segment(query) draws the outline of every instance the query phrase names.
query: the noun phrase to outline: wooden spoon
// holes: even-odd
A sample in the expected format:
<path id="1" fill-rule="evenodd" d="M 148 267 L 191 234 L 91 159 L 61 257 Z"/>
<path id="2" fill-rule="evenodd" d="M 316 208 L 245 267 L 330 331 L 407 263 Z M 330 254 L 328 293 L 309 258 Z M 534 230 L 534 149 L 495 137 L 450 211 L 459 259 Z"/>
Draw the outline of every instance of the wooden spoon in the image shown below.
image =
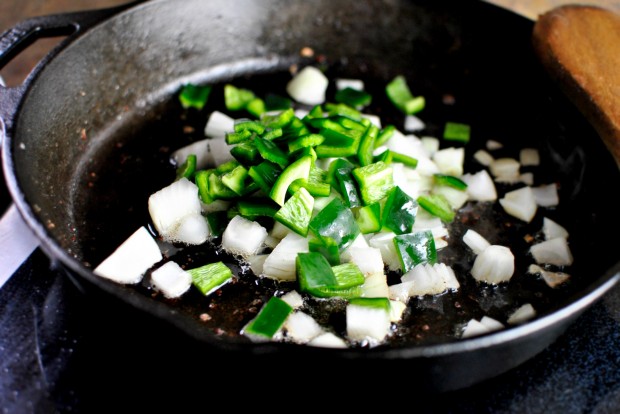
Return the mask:
<path id="1" fill-rule="evenodd" d="M 535 51 L 546 69 L 563 91 L 592 124 L 620 166 L 620 15 L 601 8 L 591 6 L 569 5 L 556 8 L 540 16 L 534 26 L 533 41 Z"/>

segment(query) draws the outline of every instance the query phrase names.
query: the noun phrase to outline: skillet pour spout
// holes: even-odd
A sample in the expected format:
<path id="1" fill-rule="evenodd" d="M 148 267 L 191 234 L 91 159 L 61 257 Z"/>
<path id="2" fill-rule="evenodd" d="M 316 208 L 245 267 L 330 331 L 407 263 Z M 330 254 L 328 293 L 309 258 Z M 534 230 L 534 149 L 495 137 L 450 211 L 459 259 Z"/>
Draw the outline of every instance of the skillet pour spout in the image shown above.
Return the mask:
<path id="1" fill-rule="evenodd" d="M 547 77 L 532 48 L 533 22 L 494 6 L 479 1 L 341 1 L 154 0 L 90 17 L 91 24 L 71 25 L 77 32 L 39 65 L 21 88 L 0 88 L 0 114 L 3 126 L 2 157 L 8 187 L 22 216 L 41 241 L 44 250 L 84 290 L 112 299 L 165 325 L 203 350 L 282 364 L 302 358 L 360 367 L 390 364 L 417 374 L 411 380 L 421 390 L 444 391 L 466 387 L 500 374 L 528 360 L 552 343 L 583 311 L 615 284 L 619 276 L 614 237 L 619 229 L 616 211 L 598 189 L 599 182 L 618 183 L 619 170 L 593 128 Z M 93 275 L 92 269 L 139 226 L 148 222 L 147 197 L 170 182 L 169 153 L 179 147 L 183 121 L 175 96 L 184 84 L 251 83 L 252 79 L 266 80 L 265 89 L 288 76 L 291 65 L 318 64 L 299 55 L 303 47 L 312 47 L 329 77 L 362 78 L 380 97 L 387 81 L 404 74 L 418 94 L 426 97 L 425 119 L 428 133 L 439 137 L 445 121 L 463 121 L 472 125 L 471 154 L 491 139 L 503 141 L 507 154 L 529 146 L 540 149 L 545 174 L 562 183 L 559 192 L 564 207 L 547 213 L 568 228 L 575 261 L 570 284 L 554 291 L 528 273 L 528 245 L 518 235 L 519 225 L 505 231 L 506 216 L 500 208 L 491 208 L 481 217 L 496 242 L 518 250 L 515 278 L 501 289 L 485 289 L 463 273 L 457 308 L 453 297 L 429 298 L 410 304 L 410 334 L 385 347 L 336 350 L 311 348 L 287 343 L 253 344 L 238 335 L 219 335 L 198 318 L 209 304 L 197 296 L 174 303 L 153 295 L 149 286 L 121 286 Z M 531 322 L 477 338 L 461 340 L 454 332 L 470 318 L 518 307 L 526 301 L 537 304 L 538 317 Z M 11 32 L 0 37 L 0 64 L 9 59 L 15 35 Z M 482 168 L 473 161 L 468 161 L 468 171 Z M 531 225 L 542 226 L 542 214 Z M 197 118 L 195 131 L 205 129 Z M 454 98 L 452 105 L 445 105 L 447 96 Z"/>

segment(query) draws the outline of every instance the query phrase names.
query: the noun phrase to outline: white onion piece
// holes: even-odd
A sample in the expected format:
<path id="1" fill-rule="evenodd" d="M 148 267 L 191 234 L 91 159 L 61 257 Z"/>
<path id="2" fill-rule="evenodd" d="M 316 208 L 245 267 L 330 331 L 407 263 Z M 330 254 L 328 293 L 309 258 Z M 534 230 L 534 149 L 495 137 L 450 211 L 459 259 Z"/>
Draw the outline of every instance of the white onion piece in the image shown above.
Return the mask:
<path id="1" fill-rule="evenodd" d="M 451 268 L 442 263 L 438 263 L 433 265 L 428 264 L 418 265 L 415 266 L 401 277 L 401 282 L 414 282 L 409 292 L 410 296 L 414 296 L 433 295 L 442 293 L 448 290 L 455 290 L 459 288 L 459 284 L 453 271 Z"/>
<path id="2" fill-rule="evenodd" d="M 373 273 L 366 276 L 364 283 L 361 287 L 362 294 L 360 295 L 363 297 L 367 297 L 371 298 L 376 297 L 389 297 L 389 290 L 387 282 L 387 277 L 382 271 L 377 273 Z"/>
<path id="3" fill-rule="evenodd" d="M 330 332 L 326 332 L 311 340 L 307 345 L 316 347 L 329 348 L 347 348 L 346 342 L 334 334 Z"/>
<path id="4" fill-rule="evenodd" d="M 531 172 L 528 172 L 520 174 L 519 179 L 521 182 L 529 186 L 532 186 L 534 183 L 534 174 Z"/>
<path id="5" fill-rule="evenodd" d="M 425 123 L 419 118 L 414 115 L 408 115 L 405 117 L 404 126 L 404 130 L 408 132 L 413 132 L 417 131 L 422 130 L 426 127 Z"/>
<path id="6" fill-rule="evenodd" d="M 415 295 L 411 293 L 414 287 L 415 281 L 404 281 L 406 282 L 397 283 L 389 286 L 389 291 L 388 295 L 389 299 L 395 301 L 399 301 L 406 304 L 411 296 Z"/>
<path id="7" fill-rule="evenodd" d="M 265 228 L 258 223 L 247 219 L 241 216 L 237 215 L 229 222 L 222 235 L 222 248 L 227 251 L 233 254 L 237 254 L 246 257 L 256 254 L 262 246 L 264 241 L 267 236 L 267 232 Z"/>
<path id="8" fill-rule="evenodd" d="M 491 245 L 484 237 L 472 229 L 468 229 L 463 237 L 463 242 L 477 255 L 483 252 L 487 248 Z"/>
<path id="9" fill-rule="evenodd" d="M 433 155 L 432 159 L 441 173 L 459 177 L 463 174 L 464 154 L 464 148 L 458 148 L 450 147 L 438 151 Z"/>
<path id="10" fill-rule="evenodd" d="M 537 210 L 537 204 L 533 193 L 531 187 L 526 186 L 519 189 L 511 191 L 505 194 L 504 198 L 499 199 L 499 203 L 507 213 L 521 220 L 529 223 L 535 215 Z"/>
<path id="11" fill-rule="evenodd" d="M 512 158 L 500 158 L 494 160 L 489 166 L 491 174 L 495 177 L 505 177 L 505 179 L 512 177 L 517 177 L 518 181 L 520 165 L 518 161 Z"/>
<path id="12" fill-rule="evenodd" d="M 304 304 L 302 296 L 296 291 L 295 290 L 291 290 L 282 296 L 281 299 L 291 306 L 293 309 L 297 309 L 301 308 Z"/>
<path id="13" fill-rule="evenodd" d="M 260 276 L 263 272 L 263 267 L 265 261 L 269 255 L 267 254 L 259 254 L 255 255 L 252 255 L 246 258 L 247 263 L 252 271 L 256 276 Z"/>
<path id="14" fill-rule="evenodd" d="M 407 307 L 406 304 L 400 301 L 392 300 L 390 300 L 390 321 L 395 323 L 400 321 L 402 318 L 402 316 Z"/>
<path id="15" fill-rule="evenodd" d="M 190 274 L 184 270 L 174 261 L 169 261 L 151 273 L 151 281 L 155 289 L 163 293 L 166 298 L 175 298 L 179 297 L 189 289 L 192 283 L 192 278 Z"/>
<path id="16" fill-rule="evenodd" d="M 336 89 L 339 90 L 350 88 L 359 91 L 364 91 L 364 83 L 363 81 L 359 79 L 337 78 L 335 81 Z"/>
<path id="17" fill-rule="evenodd" d="M 310 66 L 306 66 L 293 77 L 288 83 L 286 88 L 287 92 L 292 98 L 298 102 L 309 105 L 316 105 L 324 103 L 325 99 L 325 94 L 329 82 L 326 76 L 317 68 Z"/>
<path id="18" fill-rule="evenodd" d="M 231 202 L 230 201 L 222 200 L 216 200 L 210 203 L 203 203 L 201 199 L 201 209 L 202 213 L 207 214 L 213 212 L 223 211 L 227 211 L 230 207 Z"/>
<path id="19" fill-rule="evenodd" d="M 537 204 L 542 207 L 553 207 L 559 205 L 559 198 L 556 183 L 551 184 L 538 186 L 539 187 L 533 187 L 532 191 Z"/>
<path id="20" fill-rule="evenodd" d="M 490 332 L 487 326 L 478 321 L 472 318 L 465 326 L 462 333 L 461 338 L 468 338 L 481 335 Z"/>
<path id="21" fill-rule="evenodd" d="M 516 184 L 522 182 L 521 175 L 509 175 L 503 176 L 505 175 L 500 175 L 493 178 L 496 183 L 509 184 Z"/>
<path id="22" fill-rule="evenodd" d="M 449 204 L 453 209 L 458 210 L 468 201 L 469 195 L 466 190 L 460 190 L 449 186 L 445 186 L 437 186 L 433 189 L 433 193 L 443 195 L 447 200 Z"/>
<path id="23" fill-rule="evenodd" d="M 391 150 L 417 159 L 424 158 L 429 159 L 429 154 L 419 138 L 414 135 L 403 135 L 399 130 L 395 130 L 391 138 L 385 143 L 385 147 Z"/>
<path id="24" fill-rule="evenodd" d="M 223 113 L 218 111 L 213 111 L 209 117 L 205 127 L 205 135 L 209 137 L 225 137 L 226 133 L 234 131 L 234 119 Z"/>
<path id="25" fill-rule="evenodd" d="M 94 269 L 94 273 L 100 276 L 118 283 L 127 284 L 134 284 L 140 282 L 146 271 L 156 263 L 162 260 L 162 256 L 159 247 L 156 242 L 145 227 L 141 227 L 128 238 L 108 257 Z"/>
<path id="26" fill-rule="evenodd" d="M 554 272 L 548 271 L 537 265 L 533 264 L 528 267 L 528 273 L 533 274 L 540 274 L 547 285 L 552 288 L 555 288 L 565 283 L 570 279 L 570 275 L 566 273 L 562 272 Z"/>
<path id="27" fill-rule="evenodd" d="M 148 202 L 148 208 L 150 216 L 157 231 L 162 237 L 166 241 L 170 240 L 175 241 L 175 233 L 182 219 L 187 216 L 200 215 L 201 211 L 201 206 L 198 194 L 198 187 L 186 178 L 182 178 L 156 192 L 149 197 Z"/>
<path id="28" fill-rule="evenodd" d="M 486 143 L 486 148 L 490 151 L 491 151 L 497 150 L 503 148 L 503 144 L 495 140 L 488 140 Z"/>
<path id="29" fill-rule="evenodd" d="M 224 137 L 217 137 L 209 140 L 208 144 L 209 146 L 209 152 L 207 157 L 207 161 L 208 165 L 214 166 L 218 166 L 234 159 L 230 151 L 234 145 L 230 145 L 226 142 Z"/>
<path id="30" fill-rule="evenodd" d="M 493 331 L 500 330 L 504 328 L 504 325 L 498 321 L 494 319 L 487 316 L 483 316 L 480 321 L 484 326 L 486 326 L 489 331 Z"/>
<path id="31" fill-rule="evenodd" d="M 206 218 L 199 214 L 190 214 L 181 219 L 178 225 L 168 236 L 168 240 L 178 242 L 185 243 L 191 245 L 199 245 L 205 243 L 211 233 Z"/>
<path id="32" fill-rule="evenodd" d="M 378 248 L 381 252 L 383 262 L 387 265 L 390 270 L 396 271 L 401 269 L 400 259 L 393 241 L 395 234 L 392 232 L 379 232 L 372 236 L 368 242 L 371 247 Z"/>
<path id="33" fill-rule="evenodd" d="M 367 275 L 373 273 L 379 273 L 384 271 L 384 265 L 380 250 L 378 248 L 368 247 L 350 247 L 346 249 L 346 257 L 341 256 L 341 262 L 351 262 L 357 265 L 362 273 L 362 274 Z"/>
<path id="34" fill-rule="evenodd" d="M 377 308 L 352 304 L 346 306 L 346 326 L 347 336 L 354 341 L 363 341 L 368 340 L 371 346 L 383 341 L 385 337 L 389 334 L 391 325 L 389 313 L 384 309 Z"/>
<path id="35" fill-rule="evenodd" d="M 286 331 L 286 337 L 289 338 L 296 343 L 304 344 L 323 333 L 321 326 L 309 315 L 303 312 L 300 311 L 290 314 L 284 323 L 283 327 Z"/>
<path id="36" fill-rule="evenodd" d="M 421 137 L 420 139 L 422 144 L 431 158 L 433 154 L 438 151 L 440 146 L 440 142 L 437 138 L 433 137 Z"/>
<path id="37" fill-rule="evenodd" d="M 570 266 L 573 261 L 573 257 L 566 240 L 564 237 L 558 237 L 531 246 L 530 252 L 538 264 L 550 264 L 558 266 Z"/>
<path id="38" fill-rule="evenodd" d="M 524 148 L 520 150 L 520 155 L 519 159 L 522 166 L 538 166 L 540 163 L 540 156 L 538 150 L 534 148 Z"/>
<path id="39" fill-rule="evenodd" d="M 565 228 L 554 221 L 544 216 L 543 221 L 543 225 L 542 230 L 546 240 L 549 240 L 560 237 L 567 239 L 569 235 L 568 231 Z"/>
<path id="40" fill-rule="evenodd" d="M 281 240 L 290 233 L 293 232 L 292 230 L 283 224 L 276 220 L 269 234 L 272 237 Z"/>
<path id="41" fill-rule="evenodd" d="M 276 247 L 265 261 L 263 267 L 264 276 L 273 279 L 285 281 L 292 281 L 296 280 L 296 276 L 295 261 L 298 253 L 304 252 L 308 252 L 309 248 L 307 239 L 293 232 L 291 232 L 283 238 L 281 242 Z"/>
<path id="42" fill-rule="evenodd" d="M 484 166 L 490 166 L 493 161 L 494 161 L 494 157 L 486 151 L 481 149 L 481 150 L 476 151 L 473 155 L 474 159 Z"/>
<path id="43" fill-rule="evenodd" d="M 507 323 L 511 325 L 521 324 L 528 321 L 536 316 L 536 312 L 531 304 L 528 303 L 523 305 L 519 308 L 508 318 Z"/>
<path id="44" fill-rule="evenodd" d="M 181 148 L 180 148 L 173 152 L 171 158 L 175 165 L 179 166 L 185 162 L 188 156 L 192 154 L 196 155 L 196 170 L 203 169 L 209 166 L 209 161 L 210 157 L 208 144 L 210 140 L 207 138 L 193 143 Z"/>
<path id="45" fill-rule="evenodd" d="M 263 243 L 264 243 L 265 247 L 272 249 L 276 247 L 279 243 L 281 240 L 272 236 L 268 235 Z"/>
<path id="46" fill-rule="evenodd" d="M 509 248 L 497 245 L 491 245 L 479 254 L 476 258 L 473 266 L 471 270 L 471 274 L 477 281 L 484 282 L 491 284 L 497 284 L 509 281 L 514 272 L 514 257 Z"/>
<path id="47" fill-rule="evenodd" d="M 466 174 L 462 176 L 462 180 L 468 185 L 467 191 L 470 200 L 479 201 L 493 201 L 497 200 L 497 194 L 495 184 L 486 170 L 482 170 L 474 174 Z"/>

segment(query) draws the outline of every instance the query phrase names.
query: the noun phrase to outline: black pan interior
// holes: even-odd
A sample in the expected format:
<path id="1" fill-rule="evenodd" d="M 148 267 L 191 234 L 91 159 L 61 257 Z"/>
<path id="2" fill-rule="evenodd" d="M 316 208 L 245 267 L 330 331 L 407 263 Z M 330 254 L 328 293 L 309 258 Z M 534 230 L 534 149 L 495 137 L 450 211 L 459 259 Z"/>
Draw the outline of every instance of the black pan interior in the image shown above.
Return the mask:
<path id="1" fill-rule="evenodd" d="M 439 136 L 444 123 L 451 120 L 471 123 L 474 133 L 466 152 L 470 155 L 490 138 L 505 143 L 504 154 L 515 157 L 521 147 L 540 148 L 545 172 L 536 175 L 536 184 L 560 181 L 561 207 L 546 214 L 568 228 L 575 262 L 572 281 L 562 289 L 551 290 L 540 280 L 525 274 L 529 263 L 523 234 L 542 227 L 541 213 L 527 230 L 507 217 L 499 207 L 473 207 L 460 215 L 477 229 L 500 228 L 490 240 L 522 253 L 510 285 L 494 289 L 476 285 L 471 278 L 461 277 L 461 292 L 412 302 L 407 317 L 407 329 L 390 344 L 397 348 L 455 341 L 455 325 L 488 314 L 505 322 L 507 311 L 531 301 L 543 317 L 580 297 L 603 281 L 606 271 L 617 263 L 614 238 L 619 226 L 611 199 L 619 171 L 592 129 L 550 83 L 532 53 L 530 42 L 532 22 L 481 2 L 467 1 L 296 2 L 282 1 L 152 1 L 103 23 L 66 49 L 41 72 L 28 94 L 14 131 L 13 154 L 16 176 L 27 207 L 41 224 L 39 231 L 49 237 L 47 246 L 85 279 L 180 326 L 188 334 L 213 343 L 246 342 L 235 334 L 250 315 L 249 304 L 257 295 L 263 297 L 282 287 L 268 281 L 257 285 L 251 275 L 245 275 L 223 295 L 206 300 L 194 292 L 179 302 L 168 304 L 145 286 L 135 289 L 116 286 L 93 276 L 87 269 L 100 262 L 138 226 L 148 222 L 146 206 L 148 195 L 172 181 L 174 170 L 167 160 L 171 151 L 201 137 L 206 114 L 184 114 L 174 97 L 181 84 L 188 81 L 207 84 L 230 82 L 248 86 L 260 94 L 273 87 L 282 89 L 291 64 L 317 64 L 316 60 L 300 58 L 301 47 L 311 46 L 331 77 L 363 78 L 376 99 L 372 109 L 398 125 L 402 122 L 382 97 L 382 87 L 397 74 L 405 75 L 415 93 L 427 97 L 427 107 L 421 116 L 428 124 L 425 134 Z M 467 251 L 458 249 L 443 253 L 443 259 L 462 269 L 473 260 Z M 213 309 L 236 307 L 240 302 L 247 311 L 214 313 Z M 198 317 L 205 311 L 216 317 L 206 326 Z M 464 229 L 456 224 L 452 237 L 460 236 Z M 455 105 L 444 104 L 446 95 L 455 97 Z M 186 125 L 194 126 L 196 133 L 183 133 Z M 214 252 L 202 252 L 204 261 L 213 257 Z M 480 168 L 470 161 L 466 169 L 472 171 Z"/>

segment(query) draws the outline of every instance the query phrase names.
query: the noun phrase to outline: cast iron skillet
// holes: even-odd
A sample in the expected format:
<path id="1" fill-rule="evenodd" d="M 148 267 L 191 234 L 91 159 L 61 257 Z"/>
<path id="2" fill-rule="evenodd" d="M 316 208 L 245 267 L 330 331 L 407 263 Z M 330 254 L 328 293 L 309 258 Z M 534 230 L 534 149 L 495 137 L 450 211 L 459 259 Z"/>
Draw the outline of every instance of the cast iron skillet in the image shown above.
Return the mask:
<path id="1" fill-rule="evenodd" d="M 153 316 L 170 323 L 209 349 L 260 356 L 281 365 L 291 360 L 317 361 L 326 366 L 394 366 L 416 374 L 410 380 L 418 389 L 449 390 L 464 387 L 507 371 L 541 351 L 563 332 L 569 324 L 618 280 L 618 266 L 614 243 L 619 224 L 607 191 L 600 191 L 600 183 L 618 183 L 618 168 L 589 125 L 549 82 L 535 58 L 530 45 L 532 22 L 490 5 L 472 1 L 241 1 L 167 0 L 96 12 L 54 16 L 28 20 L 0 37 L 0 67 L 34 38 L 56 34 L 69 34 L 69 39 L 42 61 L 20 88 L 0 88 L 0 113 L 3 129 L 2 153 L 4 170 L 12 197 L 26 221 L 41 240 L 44 251 L 82 287 L 108 293 Z M 291 64 L 318 64 L 298 54 L 303 46 L 313 47 L 330 76 L 363 78 L 378 97 L 384 84 L 398 74 L 404 74 L 418 93 L 428 97 L 424 116 L 429 134 L 438 135 L 445 120 L 468 121 L 475 132 L 470 151 L 492 138 L 506 143 L 505 153 L 515 157 L 519 148 L 533 146 L 541 149 L 546 177 L 561 182 L 560 196 L 563 208 L 545 213 L 569 228 L 571 248 L 575 256 L 572 283 L 555 291 L 525 272 L 529 262 L 521 225 L 506 226 L 507 217 L 498 207 L 463 213 L 481 229 L 503 228 L 489 236 L 494 243 L 507 245 L 523 253 L 518 260 L 516 275 L 506 288 L 490 289 L 461 277 L 462 288 L 457 297 L 445 296 L 419 301 L 412 305 L 410 334 L 383 348 L 338 350 L 320 349 L 278 343 L 252 344 L 233 334 L 240 321 L 223 317 L 208 326 L 197 317 L 216 306 L 228 306 L 225 300 L 191 297 L 171 306 L 144 287 L 123 287 L 96 277 L 90 270 L 135 229 L 148 221 L 145 204 L 148 195 L 170 182 L 174 172 L 167 160 L 171 150 L 187 142 L 172 142 L 187 121 L 200 127 L 200 120 L 183 120 L 174 96 L 184 82 L 217 83 L 232 81 L 250 85 L 249 75 L 270 86 L 281 80 Z M 487 314 L 505 320 L 506 312 L 526 302 L 534 303 L 540 314 L 532 322 L 478 338 L 458 341 L 448 327 Z M 451 253 L 456 267 L 473 258 L 463 249 Z M 238 301 L 246 300 L 242 283 L 234 287 Z M 257 294 L 267 294 L 278 287 L 267 284 Z M 441 103 L 447 95 L 455 97 L 455 105 Z M 374 109 L 381 112 L 386 104 L 379 99 Z M 541 228 L 541 213 L 532 224 Z M 456 226 L 456 237 L 464 230 Z"/>

